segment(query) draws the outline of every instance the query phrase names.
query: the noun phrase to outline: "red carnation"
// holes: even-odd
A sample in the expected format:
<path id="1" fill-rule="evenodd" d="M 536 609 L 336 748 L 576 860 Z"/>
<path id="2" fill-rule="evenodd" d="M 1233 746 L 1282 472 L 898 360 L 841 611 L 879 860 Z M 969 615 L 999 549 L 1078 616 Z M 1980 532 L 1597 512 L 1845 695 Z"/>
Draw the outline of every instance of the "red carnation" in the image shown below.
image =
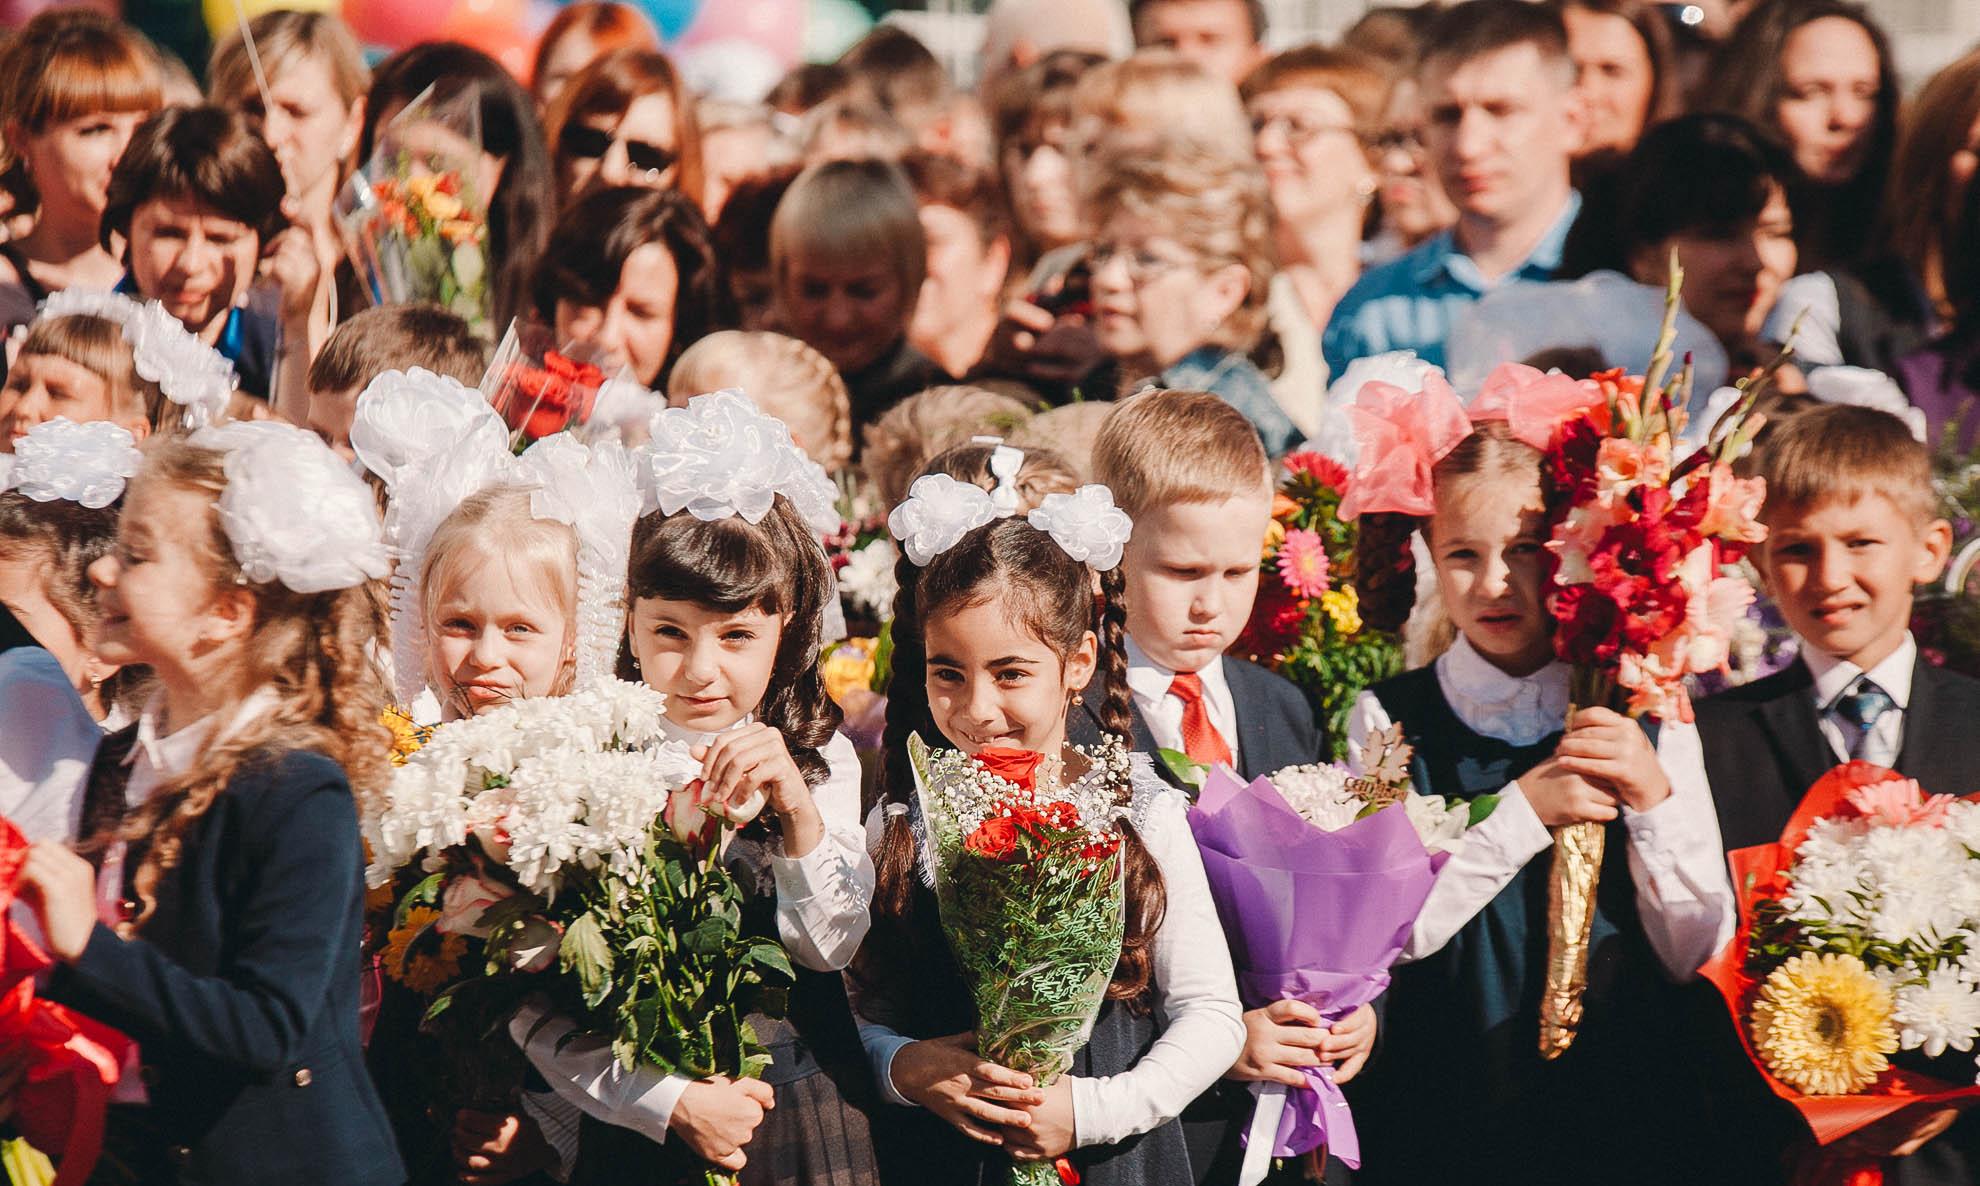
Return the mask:
<path id="1" fill-rule="evenodd" d="M 1044 756 L 1034 751 L 1006 748 L 987 748 L 976 753 L 974 760 L 989 773 L 1026 791 L 1034 791 L 1037 769 Z"/>
<path id="2" fill-rule="evenodd" d="M 1080 814 L 1076 806 L 1062 800 L 1056 800 L 1045 805 L 1042 811 L 1043 817 L 1054 827 L 1060 830 L 1069 831 L 1078 828 L 1080 824 Z"/>

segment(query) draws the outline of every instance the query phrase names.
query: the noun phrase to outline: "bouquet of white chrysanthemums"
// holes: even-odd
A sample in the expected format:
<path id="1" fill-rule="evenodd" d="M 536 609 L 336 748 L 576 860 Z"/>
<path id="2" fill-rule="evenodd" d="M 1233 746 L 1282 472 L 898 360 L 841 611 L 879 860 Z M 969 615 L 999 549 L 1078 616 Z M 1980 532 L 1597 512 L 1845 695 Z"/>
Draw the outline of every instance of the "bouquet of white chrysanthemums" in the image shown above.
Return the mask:
<path id="1" fill-rule="evenodd" d="M 486 1065 L 515 1066 L 512 1052 L 486 1040 L 527 995 L 542 993 L 582 1031 L 606 1038 L 624 1065 L 645 1063 L 692 1078 L 758 1075 L 770 1060 L 745 1019 L 753 1011 L 776 1015 L 792 970 L 777 939 L 742 932 L 742 888 L 721 862 L 724 832 L 747 823 L 754 812 L 727 814 L 701 801 L 701 766 L 686 745 L 663 738 L 664 697 L 641 684 L 605 680 L 566 696 L 516 701 L 440 727 L 396 772 L 386 795 L 364 813 L 370 885 L 399 889 L 384 954 L 384 971 L 427 1002 L 427 1024 L 468 1067 L 459 1103 L 488 1103 L 506 1087 Z"/>

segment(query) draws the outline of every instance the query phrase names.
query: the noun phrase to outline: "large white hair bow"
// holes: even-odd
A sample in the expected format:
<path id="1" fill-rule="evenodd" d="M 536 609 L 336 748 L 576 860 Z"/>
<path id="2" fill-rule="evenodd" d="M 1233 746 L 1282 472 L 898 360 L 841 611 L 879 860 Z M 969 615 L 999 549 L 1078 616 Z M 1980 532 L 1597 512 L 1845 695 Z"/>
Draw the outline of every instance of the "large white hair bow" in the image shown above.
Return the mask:
<path id="1" fill-rule="evenodd" d="M 192 333 L 157 301 L 141 302 L 121 293 L 68 289 L 51 294 L 40 304 L 37 320 L 74 315 L 96 316 L 117 323 L 133 352 L 134 366 L 140 377 L 157 385 L 169 400 L 183 408 L 184 427 L 201 428 L 223 418 L 237 381 L 232 362 Z"/>
<path id="2" fill-rule="evenodd" d="M 0 489 L 13 490 L 36 502 L 72 501 L 93 509 L 107 507 L 119 498 L 142 461 L 132 432 L 107 420 L 78 423 L 59 417 L 33 426 L 16 444 L 12 457 L 0 457 Z"/>
<path id="3" fill-rule="evenodd" d="M 241 573 L 253 583 L 279 582 L 295 592 L 309 594 L 348 588 L 386 576 L 390 562 L 372 492 L 316 435 L 275 421 L 238 421 L 194 432 L 191 444 L 224 452 L 227 483 L 215 507 Z"/>
<path id="4" fill-rule="evenodd" d="M 707 522 L 738 515 L 753 524 L 762 521 L 779 493 L 789 500 L 813 530 L 822 535 L 838 530 L 837 489 L 822 467 L 797 447 L 784 423 L 763 413 L 739 390 L 727 389 L 694 397 L 685 407 L 664 409 L 650 420 L 651 440 L 637 451 L 635 461 L 643 510 L 672 514 L 684 511 Z"/>

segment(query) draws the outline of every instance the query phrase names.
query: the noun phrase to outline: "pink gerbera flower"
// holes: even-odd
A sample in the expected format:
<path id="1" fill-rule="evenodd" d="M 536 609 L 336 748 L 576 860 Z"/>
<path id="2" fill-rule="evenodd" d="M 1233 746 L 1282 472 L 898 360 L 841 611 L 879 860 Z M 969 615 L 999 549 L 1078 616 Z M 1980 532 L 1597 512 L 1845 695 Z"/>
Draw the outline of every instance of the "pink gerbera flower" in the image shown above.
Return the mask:
<path id="1" fill-rule="evenodd" d="M 1287 532 L 1277 556 L 1278 571 L 1288 588 L 1301 597 L 1317 598 L 1331 589 L 1329 560 L 1321 537 L 1313 530 L 1295 529 Z"/>

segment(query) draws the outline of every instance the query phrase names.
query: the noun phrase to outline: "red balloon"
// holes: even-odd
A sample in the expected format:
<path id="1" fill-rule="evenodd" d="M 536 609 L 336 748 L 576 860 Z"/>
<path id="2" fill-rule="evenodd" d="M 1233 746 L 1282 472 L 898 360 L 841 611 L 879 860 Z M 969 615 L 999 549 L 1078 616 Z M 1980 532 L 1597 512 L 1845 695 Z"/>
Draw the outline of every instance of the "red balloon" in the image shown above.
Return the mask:
<path id="1" fill-rule="evenodd" d="M 456 41 L 481 51 L 496 59 L 518 80 L 528 83 L 536 38 L 525 27 L 525 0 L 458 0 L 433 36 L 438 39 Z"/>
<path id="2" fill-rule="evenodd" d="M 409 3 L 404 0 L 344 0 L 342 17 L 359 39 L 366 43 L 396 50 L 440 36 L 440 30 L 451 14 L 448 5 Z"/>

